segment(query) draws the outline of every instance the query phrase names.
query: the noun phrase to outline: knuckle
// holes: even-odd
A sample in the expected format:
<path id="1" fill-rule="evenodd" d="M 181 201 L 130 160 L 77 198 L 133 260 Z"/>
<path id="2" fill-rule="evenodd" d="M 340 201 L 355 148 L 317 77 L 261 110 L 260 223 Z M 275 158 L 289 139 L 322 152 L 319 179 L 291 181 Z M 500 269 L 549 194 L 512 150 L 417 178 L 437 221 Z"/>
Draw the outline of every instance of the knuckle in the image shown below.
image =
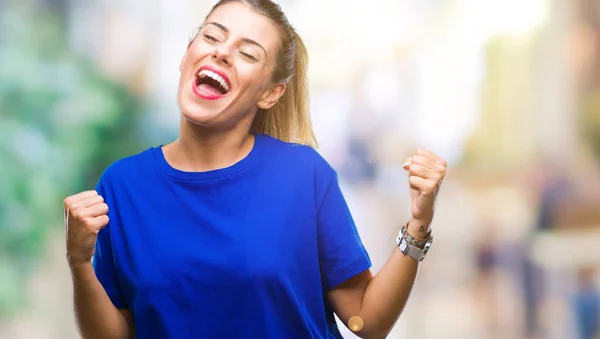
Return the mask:
<path id="1" fill-rule="evenodd" d="M 71 216 L 75 219 L 81 219 L 82 213 L 80 209 L 75 207 L 71 207 L 69 211 Z"/>
<path id="2" fill-rule="evenodd" d="M 85 209 L 83 208 L 77 208 L 72 211 L 72 213 L 73 217 L 77 220 L 82 221 L 85 219 Z"/>

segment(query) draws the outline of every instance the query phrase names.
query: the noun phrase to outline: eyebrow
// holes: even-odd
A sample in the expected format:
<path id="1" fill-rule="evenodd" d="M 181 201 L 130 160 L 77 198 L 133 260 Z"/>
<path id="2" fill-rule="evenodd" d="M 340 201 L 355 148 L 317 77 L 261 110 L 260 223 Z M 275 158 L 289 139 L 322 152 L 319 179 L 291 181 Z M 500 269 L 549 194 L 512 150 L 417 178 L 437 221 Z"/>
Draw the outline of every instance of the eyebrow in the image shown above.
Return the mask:
<path id="1" fill-rule="evenodd" d="M 262 49 L 265 54 L 265 56 L 267 56 L 267 52 L 265 48 L 255 40 L 248 38 L 242 38 L 241 40 L 245 42 L 256 46 Z M 230 32 L 228 28 L 221 24 L 216 22 L 209 22 L 204 25 L 213 25 L 219 28 L 225 32 L 228 33 Z"/>

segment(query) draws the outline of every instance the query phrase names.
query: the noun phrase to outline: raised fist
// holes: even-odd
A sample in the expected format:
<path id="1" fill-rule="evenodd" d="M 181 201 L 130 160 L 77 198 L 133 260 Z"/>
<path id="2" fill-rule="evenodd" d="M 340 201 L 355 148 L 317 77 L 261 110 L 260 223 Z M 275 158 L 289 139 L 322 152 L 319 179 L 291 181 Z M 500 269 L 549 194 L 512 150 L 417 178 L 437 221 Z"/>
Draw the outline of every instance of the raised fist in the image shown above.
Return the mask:
<path id="1" fill-rule="evenodd" d="M 66 235 L 67 258 L 70 265 L 75 265 L 89 263 L 93 255 L 98 232 L 108 224 L 109 220 L 107 215 L 108 211 L 108 206 L 104 203 L 104 199 L 97 192 L 93 191 L 86 191 L 67 197 L 64 201 L 64 211 Z"/>

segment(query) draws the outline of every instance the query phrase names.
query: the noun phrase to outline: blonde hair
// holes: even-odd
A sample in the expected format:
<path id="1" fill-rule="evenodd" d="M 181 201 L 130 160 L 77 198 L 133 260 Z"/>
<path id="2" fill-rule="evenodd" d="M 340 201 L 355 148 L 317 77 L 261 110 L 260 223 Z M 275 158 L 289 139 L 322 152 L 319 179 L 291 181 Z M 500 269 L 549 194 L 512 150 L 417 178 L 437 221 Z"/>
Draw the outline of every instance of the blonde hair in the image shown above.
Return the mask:
<path id="1" fill-rule="evenodd" d="M 315 148 L 319 146 L 314 133 L 310 115 L 307 74 L 308 64 L 308 54 L 302 39 L 291 25 L 279 5 L 270 0 L 221 0 L 212 8 L 209 15 L 218 7 L 230 2 L 240 2 L 250 6 L 253 10 L 268 17 L 277 25 L 280 35 L 281 43 L 272 80 L 276 82 L 286 82 L 286 91 L 274 106 L 267 110 L 259 109 L 251 126 L 251 132 L 266 134 L 286 142 L 292 142 L 307 145 Z"/>

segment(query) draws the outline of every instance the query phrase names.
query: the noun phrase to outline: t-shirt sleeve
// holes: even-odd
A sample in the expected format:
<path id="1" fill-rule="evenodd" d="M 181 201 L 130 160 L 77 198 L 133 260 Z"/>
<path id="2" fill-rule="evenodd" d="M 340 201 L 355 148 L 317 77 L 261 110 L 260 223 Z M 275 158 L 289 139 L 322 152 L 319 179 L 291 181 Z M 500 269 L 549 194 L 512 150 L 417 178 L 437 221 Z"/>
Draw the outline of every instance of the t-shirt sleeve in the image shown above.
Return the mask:
<path id="1" fill-rule="evenodd" d="M 367 252 L 363 245 L 337 179 L 337 175 L 334 171 L 325 182 L 326 188 L 317 212 L 318 243 L 320 268 L 324 289 L 328 290 L 371 267 L 371 262 Z"/>
<path id="2" fill-rule="evenodd" d="M 116 270 L 112 243 L 110 234 L 110 230 L 112 221 L 109 220 L 109 224 L 99 232 L 96 243 L 94 255 L 92 261 L 96 276 L 116 308 L 123 309 L 129 308 L 126 302 L 118 282 Z M 96 191 L 104 198 L 110 209 L 111 203 L 105 195 L 106 193 L 102 178 L 96 187 Z M 109 212 L 109 219 L 111 218 L 110 211 Z"/>

